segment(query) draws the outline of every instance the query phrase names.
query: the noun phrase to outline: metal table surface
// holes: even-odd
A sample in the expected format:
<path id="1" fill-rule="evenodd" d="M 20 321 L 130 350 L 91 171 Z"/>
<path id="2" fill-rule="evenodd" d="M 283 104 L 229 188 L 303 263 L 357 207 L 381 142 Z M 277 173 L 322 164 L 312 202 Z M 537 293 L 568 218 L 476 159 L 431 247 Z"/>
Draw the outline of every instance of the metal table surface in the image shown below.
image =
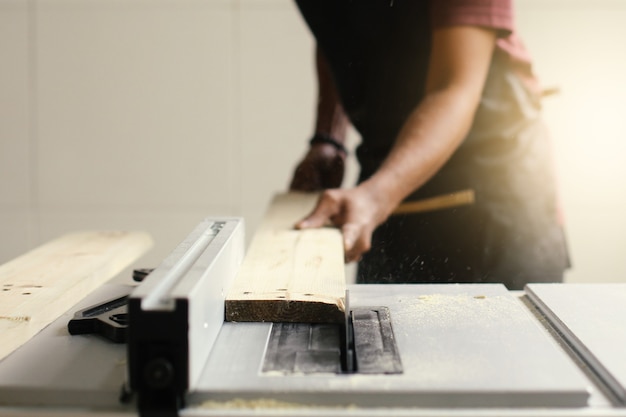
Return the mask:
<path id="1" fill-rule="evenodd" d="M 545 284 L 530 284 L 527 289 L 530 298 L 546 316 L 549 321 L 563 336 L 572 347 L 608 387 L 613 395 L 622 403 L 626 403 L 626 310 L 626 284 L 573 284 L 567 285 Z"/>
<path id="2" fill-rule="evenodd" d="M 271 324 L 257 323 L 225 323 L 202 374 L 200 384 L 188 397 L 188 407 L 180 414 L 192 416 L 288 416 L 520 416 L 626 416 L 626 409 L 612 402 L 582 364 L 568 354 L 568 346 L 561 346 L 555 334 L 546 329 L 528 306 L 523 293 L 511 293 L 496 285 L 358 285 L 350 287 L 351 306 L 389 306 L 404 369 L 402 375 L 264 375 L 259 369 Z M 124 286 L 104 286 L 52 324 L 20 349 L 0 363 L 0 415 L 134 415 L 133 405 L 119 405 L 118 395 L 126 374 L 125 347 L 109 343 L 97 336 L 70 336 L 65 328 L 74 311 L 127 291 Z"/>

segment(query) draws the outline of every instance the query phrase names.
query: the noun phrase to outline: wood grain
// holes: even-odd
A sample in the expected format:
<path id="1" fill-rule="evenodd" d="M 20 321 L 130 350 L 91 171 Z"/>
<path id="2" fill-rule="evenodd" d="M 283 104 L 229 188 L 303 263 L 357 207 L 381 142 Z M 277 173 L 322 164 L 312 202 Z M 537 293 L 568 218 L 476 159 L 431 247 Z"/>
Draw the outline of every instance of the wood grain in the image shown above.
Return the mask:
<path id="1" fill-rule="evenodd" d="M 225 301 L 225 315 L 227 321 L 315 322 L 342 322 L 344 318 L 346 289 L 343 244 L 340 231 L 334 228 L 294 230 L 293 225 L 312 210 L 317 200 L 318 194 L 289 193 L 276 196 L 254 236 L 232 289 Z"/>
<path id="2" fill-rule="evenodd" d="M 0 266 L 0 360 L 16 349 L 95 289 L 114 276 L 148 250 L 152 244 L 152 240 L 148 234 L 140 232 L 102 231 L 85 231 L 65 235 L 33 250 L 5 264 Z"/>

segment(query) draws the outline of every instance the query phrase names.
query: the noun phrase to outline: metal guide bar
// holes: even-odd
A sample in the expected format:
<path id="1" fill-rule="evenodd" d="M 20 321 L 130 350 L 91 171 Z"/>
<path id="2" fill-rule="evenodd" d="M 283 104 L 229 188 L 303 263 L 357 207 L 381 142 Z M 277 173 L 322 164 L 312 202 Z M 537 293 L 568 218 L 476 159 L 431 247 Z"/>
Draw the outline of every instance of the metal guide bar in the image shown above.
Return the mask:
<path id="1" fill-rule="evenodd" d="M 215 341 L 224 319 L 223 294 L 232 282 L 244 254 L 243 224 L 242 219 L 205 219 L 175 249 L 129 296 L 128 372 L 130 389 L 136 394 L 140 415 L 145 417 L 178 415 L 178 410 L 185 406 L 187 392 L 192 389 Z"/>
<path id="2" fill-rule="evenodd" d="M 200 257 L 206 250 L 225 224 L 224 220 L 223 221 L 207 222 L 206 226 L 199 236 L 187 239 L 178 247 L 176 253 L 187 246 L 189 246 L 179 257 L 173 265 L 160 267 L 153 271 L 151 279 L 159 279 L 158 283 L 155 287 L 142 301 L 142 308 L 145 310 L 174 310 L 175 302 L 170 293 L 172 290 L 189 271 Z"/>

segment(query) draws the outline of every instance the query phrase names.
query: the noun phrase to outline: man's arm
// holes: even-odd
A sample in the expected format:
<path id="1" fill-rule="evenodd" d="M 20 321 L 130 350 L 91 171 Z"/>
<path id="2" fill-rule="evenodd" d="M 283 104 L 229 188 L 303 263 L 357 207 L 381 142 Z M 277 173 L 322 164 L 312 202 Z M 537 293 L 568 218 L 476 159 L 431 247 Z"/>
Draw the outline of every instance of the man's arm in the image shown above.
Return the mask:
<path id="1" fill-rule="evenodd" d="M 346 132 L 349 125 L 348 117 L 346 115 L 343 108 L 326 59 L 318 46 L 316 49 L 316 71 L 318 82 L 318 95 L 316 124 L 315 129 L 316 133 L 320 133 L 332 137 L 344 145 L 345 142 Z"/>
<path id="2" fill-rule="evenodd" d="M 326 191 L 311 214 L 295 226 L 301 228 L 318 227 L 330 221 L 342 229 L 347 261 L 358 260 L 362 254 L 370 249 L 372 233 L 377 226 L 386 220 L 396 206 L 407 196 L 422 185 L 438 171 L 458 147 L 468 132 L 481 96 L 495 44 L 495 32 L 472 26 L 454 26 L 438 29 L 433 34 L 432 49 L 428 72 L 425 98 L 409 116 L 400 132 L 390 153 L 380 168 L 370 179 L 351 189 Z"/>
<path id="3" fill-rule="evenodd" d="M 312 144 L 304 157 L 296 168 L 289 189 L 296 191 L 316 191 L 329 188 L 335 188 L 341 186 L 344 174 L 346 153 L 341 147 L 345 144 L 346 133 L 349 122 L 342 106 L 327 63 L 321 51 L 317 47 L 316 52 L 316 71 L 318 82 L 318 91 L 317 114 L 315 128 L 315 135 L 326 140 L 319 140 Z M 334 145 L 327 139 L 335 140 L 340 146 Z"/>

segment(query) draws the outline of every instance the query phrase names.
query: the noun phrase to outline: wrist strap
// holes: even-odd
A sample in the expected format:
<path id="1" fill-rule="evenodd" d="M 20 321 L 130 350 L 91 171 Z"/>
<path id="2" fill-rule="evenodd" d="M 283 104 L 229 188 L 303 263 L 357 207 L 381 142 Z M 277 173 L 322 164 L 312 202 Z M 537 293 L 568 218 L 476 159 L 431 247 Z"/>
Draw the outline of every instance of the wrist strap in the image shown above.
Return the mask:
<path id="1" fill-rule="evenodd" d="M 344 145 L 340 142 L 328 135 L 319 133 L 317 133 L 310 139 L 309 143 L 310 145 L 321 144 L 329 144 L 336 148 L 338 151 L 342 152 L 347 155 L 348 152 Z"/>

